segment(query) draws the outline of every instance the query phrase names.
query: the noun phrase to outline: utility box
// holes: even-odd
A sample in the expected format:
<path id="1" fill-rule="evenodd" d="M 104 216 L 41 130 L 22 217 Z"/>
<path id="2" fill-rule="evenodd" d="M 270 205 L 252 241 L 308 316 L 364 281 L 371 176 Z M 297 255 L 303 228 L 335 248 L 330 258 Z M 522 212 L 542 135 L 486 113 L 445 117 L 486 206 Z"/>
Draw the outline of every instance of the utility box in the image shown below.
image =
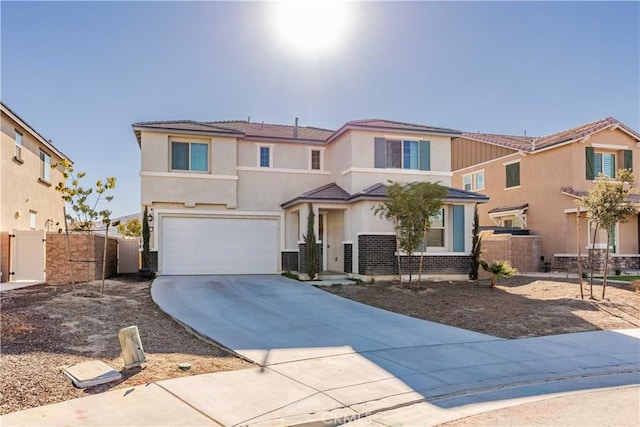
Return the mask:
<path id="1" fill-rule="evenodd" d="M 129 326 L 131 327 L 124 328 L 119 331 L 119 339 L 121 346 L 125 365 L 124 368 L 129 369 L 140 365 L 147 362 L 139 334 L 137 326 Z"/>

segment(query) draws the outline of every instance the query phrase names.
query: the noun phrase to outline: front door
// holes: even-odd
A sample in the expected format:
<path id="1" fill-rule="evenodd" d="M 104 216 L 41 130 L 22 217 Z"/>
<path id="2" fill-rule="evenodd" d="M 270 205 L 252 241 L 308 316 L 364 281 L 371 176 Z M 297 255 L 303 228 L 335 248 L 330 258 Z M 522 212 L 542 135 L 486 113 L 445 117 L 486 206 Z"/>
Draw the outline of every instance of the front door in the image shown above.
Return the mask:
<path id="1" fill-rule="evenodd" d="M 13 231 L 14 238 L 11 243 L 12 247 L 10 275 L 10 281 L 45 281 L 45 262 L 46 244 L 45 239 L 46 235 L 44 230 L 36 230 L 34 231 Z"/>
<path id="2" fill-rule="evenodd" d="M 344 272 L 344 251 L 343 247 L 344 223 L 344 210 L 332 210 L 325 213 L 325 221 L 324 233 L 326 244 L 323 243 L 323 257 L 327 266 L 326 270 L 336 272 Z"/>

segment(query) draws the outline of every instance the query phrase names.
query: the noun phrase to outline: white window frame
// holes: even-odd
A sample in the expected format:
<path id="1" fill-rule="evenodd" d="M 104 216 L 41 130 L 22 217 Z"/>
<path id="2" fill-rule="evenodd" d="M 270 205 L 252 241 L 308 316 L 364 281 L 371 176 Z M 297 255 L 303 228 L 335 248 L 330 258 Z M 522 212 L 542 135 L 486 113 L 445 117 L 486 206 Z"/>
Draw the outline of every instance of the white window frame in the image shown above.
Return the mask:
<path id="1" fill-rule="evenodd" d="M 422 253 L 418 250 L 412 253 L 412 255 L 429 254 L 433 252 L 446 252 L 450 241 L 448 235 L 450 231 L 452 225 L 452 219 L 449 218 L 450 212 L 449 205 L 441 207 L 443 214 L 443 227 L 435 227 L 431 226 L 430 229 L 443 229 L 443 246 L 429 246 L 428 243 L 426 248 L 422 248 L 422 241 L 420 243 L 420 247 L 423 251 Z"/>
<path id="2" fill-rule="evenodd" d="M 48 184 L 50 182 L 51 166 L 51 155 L 41 150 L 40 153 L 40 179 Z"/>
<path id="3" fill-rule="evenodd" d="M 257 161 L 256 166 L 259 168 L 264 169 L 268 169 L 266 168 L 272 169 L 274 164 L 274 150 L 275 144 L 256 144 L 256 159 Z M 268 148 L 269 150 L 269 165 L 267 166 L 261 166 L 261 158 L 260 154 L 261 148 Z"/>
<path id="4" fill-rule="evenodd" d="M 36 230 L 37 226 L 37 211 L 30 210 L 29 212 L 30 218 L 29 216 L 30 225 L 30 229 L 32 230 Z"/>
<path id="5" fill-rule="evenodd" d="M 587 232 L 587 244 L 586 249 L 590 251 L 593 247 L 593 242 L 592 238 L 593 234 L 593 229 L 592 225 L 590 221 L 588 221 Z M 615 254 L 619 253 L 619 244 L 620 240 L 619 231 L 619 222 L 614 226 L 614 230 L 615 252 L 609 252 Z M 607 248 L 608 242 L 596 242 L 595 247 L 596 250 L 604 250 Z M 606 237 L 606 231 L 599 228 L 599 232 L 604 232 Z"/>
<path id="6" fill-rule="evenodd" d="M 519 175 L 520 180 L 520 184 L 516 186 L 507 187 L 505 181 L 505 185 L 504 190 L 506 191 L 521 188 L 522 184 L 522 168 L 520 167 Z M 502 163 L 505 168 L 505 175 L 506 173 L 506 167 L 513 164 L 517 163 L 521 163 L 521 159 L 515 159 L 517 160 L 507 161 Z"/>
<path id="7" fill-rule="evenodd" d="M 325 170 L 324 163 L 324 148 L 312 147 L 308 147 L 308 169 L 314 171 L 323 171 Z M 313 152 L 318 150 L 319 154 L 320 168 L 318 169 L 313 169 L 312 166 L 313 162 L 312 161 Z"/>
<path id="8" fill-rule="evenodd" d="M 479 170 L 462 175 L 462 188 L 467 191 L 478 191 L 485 189 L 485 169 Z M 483 187 L 476 187 L 477 180 L 477 175 L 482 175 L 482 179 Z M 470 189 L 468 190 L 466 188 L 465 180 L 467 178 L 471 179 Z"/>
<path id="9" fill-rule="evenodd" d="M 400 143 L 400 168 L 386 167 L 386 165 L 384 169 L 392 169 L 396 170 L 401 169 L 406 171 L 407 170 L 426 172 L 420 169 L 420 155 L 419 150 L 420 144 L 420 140 L 408 139 L 398 139 L 388 138 L 390 139 L 385 138 L 385 151 L 389 143 Z M 414 142 L 418 144 L 417 160 L 418 166 L 417 168 L 405 168 L 404 156 L 404 152 L 405 142 Z"/>
<path id="10" fill-rule="evenodd" d="M 608 155 L 612 156 L 613 160 L 613 176 L 605 175 L 611 178 L 615 178 L 616 173 L 618 168 L 618 153 L 610 151 L 605 151 L 599 150 L 594 152 L 594 160 L 593 158 L 594 165 L 594 177 L 596 180 L 599 175 L 598 173 L 595 173 L 596 167 L 596 156 L 599 155 L 601 156 L 600 171 L 604 174 L 604 160 L 603 156 Z"/>
<path id="11" fill-rule="evenodd" d="M 23 139 L 24 136 L 22 132 L 21 132 L 17 129 L 15 129 L 15 141 L 16 145 L 15 150 L 15 157 L 20 160 L 22 159 L 22 155 Z"/>
<path id="12" fill-rule="evenodd" d="M 212 157 L 211 152 L 211 143 L 205 140 L 189 139 L 171 138 L 169 142 L 169 171 L 178 173 L 199 174 L 207 174 L 211 173 L 211 161 Z M 191 170 L 191 144 L 200 144 L 207 145 L 207 171 L 195 170 Z M 189 161 L 188 169 L 173 169 L 173 143 L 179 143 L 188 144 L 189 148 L 188 155 L 188 163 Z"/>

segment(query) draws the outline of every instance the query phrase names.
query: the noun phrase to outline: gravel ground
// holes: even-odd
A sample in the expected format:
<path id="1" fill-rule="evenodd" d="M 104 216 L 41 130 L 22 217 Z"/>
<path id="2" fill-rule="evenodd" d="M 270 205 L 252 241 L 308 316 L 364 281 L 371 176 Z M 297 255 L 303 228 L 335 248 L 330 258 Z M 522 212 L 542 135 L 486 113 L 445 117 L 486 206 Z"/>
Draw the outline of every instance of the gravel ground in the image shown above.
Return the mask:
<path id="1" fill-rule="evenodd" d="M 121 278 L 106 281 L 105 296 L 100 296 L 100 282 L 58 286 L 41 285 L 0 293 L 1 311 L 0 399 L 0 414 L 58 402 L 114 389 L 124 388 L 170 378 L 246 368 L 253 366 L 217 346 L 195 337 L 156 307 L 150 296 L 150 282 L 138 282 L 132 279 Z M 75 388 L 70 381 L 60 370 L 61 366 L 92 360 L 101 360 L 122 373 L 124 377 L 122 381 L 89 388 L 84 390 Z M 138 327 L 148 363 L 139 368 L 124 370 L 118 334 L 119 329 L 134 325 Z M 177 365 L 182 362 L 192 363 L 190 371 L 181 371 Z"/>
<path id="2" fill-rule="evenodd" d="M 620 285 L 610 283 L 607 287 L 606 299 L 588 299 L 589 291 L 585 286 L 585 300 L 581 299 L 577 280 L 543 279 L 521 276 L 501 279 L 496 289 L 490 289 L 488 280 L 472 281 L 433 282 L 423 281 L 422 286 L 404 284 L 402 288 L 398 282 L 382 282 L 371 284 L 337 286 L 321 288 L 334 294 L 394 312 L 504 338 L 517 338 L 606 329 L 619 329 L 640 327 L 640 295 L 632 290 L 628 284 Z M 594 295 L 601 296 L 601 285 L 594 285 Z"/>

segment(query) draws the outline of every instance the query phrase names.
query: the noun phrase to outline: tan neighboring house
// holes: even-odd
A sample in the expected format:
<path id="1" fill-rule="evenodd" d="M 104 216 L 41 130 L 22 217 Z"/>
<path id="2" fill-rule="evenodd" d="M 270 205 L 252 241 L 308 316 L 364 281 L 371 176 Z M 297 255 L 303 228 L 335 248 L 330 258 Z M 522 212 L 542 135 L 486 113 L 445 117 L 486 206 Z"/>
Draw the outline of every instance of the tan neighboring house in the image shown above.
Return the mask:
<path id="1" fill-rule="evenodd" d="M 382 120 L 350 121 L 335 131 L 298 125 L 293 126 L 278 125 L 240 121 L 199 122 L 193 121 L 143 122 L 132 125 L 141 153 L 141 198 L 143 206 L 149 208 L 152 229 L 151 249 L 155 267 L 163 274 L 203 274 L 276 273 L 280 271 L 306 272 L 306 249 L 304 241 L 310 202 L 315 215 L 314 227 L 318 241 L 321 270 L 344 273 L 364 277 L 397 274 L 395 239 L 392 224 L 374 215 L 373 207 L 385 199 L 387 180 L 403 182 L 424 181 L 440 182 L 449 188 L 446 203 L 433 223 L 425 253 L 430 274 L 468 274 L 473 205 L 488 201 L 484 195 L 451 187 L 451 140 L 461 135 L 457 130 Z M 402 259 L 415 265 L 420 251 Z"/>
<path id="2" fill-rule="evenodd" d="M 45 231 L 55 231 L 64 226 L 63 201 L 59 193 L 55 191 L 55 184 L 63 180 L 61 170 L 53 169 L 49 165 L 69 158 L 8 107 L 1 102 L 0 198 L 0 267 L 2 282 L 11 281 L 45 281 Z"/>
<path id="3" fill-rule="evenodd" d="M 542 237 L 542 256 L 556 268 L 574 268 L 578 251 L 577 235 L 580 239 L 580 253 L 585 255 L 593 242 L 593 229 L 584 218 L 580 220 L 580 231 L 576 222 L 577 210 L 575 201 L 586 193 L 600 173 L 613 177 L 620 168 L 631 168 L 637 176 L 640 172 L 640 134 L 617 120 L 610 117 L 543 137 L 528 137 L 465 132 L 452 142 L 453 185 L 489 196 L 491 201 L 479 207 L 481 225 L 528 229 L 531 233 Z M 615 265 L 624 268 L 640 268 L 639 242 L 640 232 L 638 214 L 616 225 L 610 245 Z M 596 235 L 596 249 L 605 249 L 607 244 L 605 233 L 601 232 Z"/>

